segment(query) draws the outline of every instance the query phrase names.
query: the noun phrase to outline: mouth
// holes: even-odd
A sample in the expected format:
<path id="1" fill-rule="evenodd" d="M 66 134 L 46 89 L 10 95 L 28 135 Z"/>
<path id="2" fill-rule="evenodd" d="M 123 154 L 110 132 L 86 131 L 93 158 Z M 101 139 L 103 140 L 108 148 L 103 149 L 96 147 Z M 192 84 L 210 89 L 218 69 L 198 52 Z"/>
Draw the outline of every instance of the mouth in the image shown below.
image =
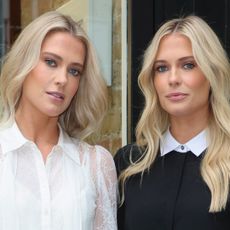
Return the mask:
<path id="1" fill-rule="evenodd" d="M 64 100 L 64 94 L 59 92 L 53 91 L 50 91 L 46 92 L 46 93 L 56 99 L 60 100 Z"/>
<path id="2" fill-rule="evenodd" d="M 180 101 L 187 97 L 188 95 L 189 94 L 178 92 L 174 92 L 176 93 L 170 93 L 166 95 L 166 99 L 167 98 L 172 101 Z"/>

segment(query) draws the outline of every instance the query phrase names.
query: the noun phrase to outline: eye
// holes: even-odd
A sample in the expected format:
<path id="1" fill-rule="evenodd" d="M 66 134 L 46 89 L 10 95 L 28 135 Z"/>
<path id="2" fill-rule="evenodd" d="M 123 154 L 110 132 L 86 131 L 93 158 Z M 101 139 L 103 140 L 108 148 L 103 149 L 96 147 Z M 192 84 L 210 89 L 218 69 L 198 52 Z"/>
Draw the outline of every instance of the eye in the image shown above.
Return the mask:
<path id="1" fill-rule="evenodd" d="M 73 76 L 76 77 L 81 75 L 81 71 L 75 68 L 71 68 L 67 71 Z"/>
<path id="2" fill-rule="evenodd" d="M 169 69 L 168 68 L 166 65 L 162 65 L 160 66 L 156 66 L 155 71 L 160 73 L 165 72 Z"/>
<path id="3" fill-rule="evenodd" d="M 46 64 L 51 67 L 56 67 L 57 65 L 56 61 L 52 59 L 47 59 L 49 58 L 45 59 Z"/>
<path id="4" fill-rule="evenodd" d="M 187 63 L 183 65 L 183 68 L 187 70 L 193 69 L 195 66 L 193 63 Z"/>

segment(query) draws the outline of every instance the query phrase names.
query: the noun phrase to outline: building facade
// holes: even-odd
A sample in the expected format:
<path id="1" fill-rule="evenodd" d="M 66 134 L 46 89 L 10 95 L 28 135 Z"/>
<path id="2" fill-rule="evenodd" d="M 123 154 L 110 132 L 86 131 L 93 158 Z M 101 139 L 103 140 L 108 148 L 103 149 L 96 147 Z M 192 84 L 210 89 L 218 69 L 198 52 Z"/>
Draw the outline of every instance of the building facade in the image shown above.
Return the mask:
<path id="1" fill-rule="evenodd" d="M 44 12 L 52 10 L 58 10 L 73 17 L 74 19 L 82 21 L 83 25 L 97 48 L 98 46 L 98 54 L 100 58 L 109 93 L 109 111 L 103 123 L 102 129 L 96 134 L 90 137 L 88 141 L 100 144 L 108 149 L 113 155 L 124 144 L 135 141 L 135 127 L 144 104 L 143 97 L 138 87 L 137 79 L 141 64 L 141 58 L 146 47 L 157 29 L 162 22 L 173 17 L 190 14 L 196 14 L 206 19 L 220 37 L 228 53 L 230 53 L 230 18 L 229 14 L 230 10 L 230 3 L 226 0 L 128 0 L 0 0 L 0 56 L 3 56 L 22 29 L 32 20 Z"/>

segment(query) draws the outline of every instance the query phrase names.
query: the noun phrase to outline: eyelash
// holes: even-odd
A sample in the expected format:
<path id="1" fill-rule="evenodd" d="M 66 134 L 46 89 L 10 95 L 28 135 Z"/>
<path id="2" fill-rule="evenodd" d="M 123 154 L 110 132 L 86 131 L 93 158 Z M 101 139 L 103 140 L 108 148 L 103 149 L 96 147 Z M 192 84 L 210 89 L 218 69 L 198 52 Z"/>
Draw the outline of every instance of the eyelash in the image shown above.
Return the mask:
<path id="1" fill-rule="evenodd" d="M 69 68 L 68 71 L 68 73 L 75 77 L 79 76 L 81 75 L 81 71 L 79 69 L 75 68 Z M 47 59 L 46 57 L 45 62 L 48 66 L 52 68 L 57 67 L 57 64 L 55 60 L 48 58 Z"/>
<path id="2" fill-rule="evenodd" d="M 50 59 L 46 58 L 48 59 L 45 59 L 46 64 L 51 67 L 56 67 L 57 65 L 55 60 Z"/>
<path id="3" fill-rule="evenodd" d="M 161 73 L 167 71 L 168 69 L 166 65 L 160 65 L 162 66 L 157 66 L 155 69 L 155 71 Z"/>
<path id="4" fill-rule="evenodd" d="M 195 64 L 191 62 L 185 64 L 184 63 L 183 68 L 187 70 L 189 69 L 193 69 L 195 66 Z"/>
<path id="5" fill-rule="evenodd" d="M 160 65 L 155 67 L 155 72 L 162 73 L 167 71 L 168 70 L 170 69 L 166 66 L 168 65 Z M 182 64 L 182 68 L 186 70 L 190 70 L 194 68 L 196 66 L 195 64 L 191 62 L 186 62 L 188 63 Z"/>
<path id="6" fill-rule="evenodd" d="M 76 77 L 81 75 L 81 71 L 77 70 L 79 69 L 70 68 L 68 71 L 72 76 Z M 74 70 L 74 74 L 73 72 Z"/>

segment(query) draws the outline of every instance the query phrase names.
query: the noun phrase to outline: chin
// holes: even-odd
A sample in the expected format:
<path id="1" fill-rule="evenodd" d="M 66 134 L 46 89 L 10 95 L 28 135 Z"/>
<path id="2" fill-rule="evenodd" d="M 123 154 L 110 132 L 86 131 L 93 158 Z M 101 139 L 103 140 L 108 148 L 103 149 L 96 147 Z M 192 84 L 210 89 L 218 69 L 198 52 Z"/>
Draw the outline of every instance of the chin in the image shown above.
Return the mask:
<path id="1" fill-rule="evenodd" d="M 181 118 L 186 117 L 190 115 L 190 113 L 183 111 L 179 111 L 175 112 L 169 113 L 169 115 L 174 117 Z"/>
<path id="2" fill-rule="evenodd" d="M 61 111 L 46 111 L 45 113 L 48 117 L 52 118 L 56 118 L 60 116 L 63 112 Z"/>
<path id="3" fill-rule="evenodd" d="M 169 109 L 171 110 L 167 109 L 169 110 L 164 110 L 170 115 L 168 116 L 179 117 L 187 116 L 189 113 L 189 111 L 182 109 Z"/>

